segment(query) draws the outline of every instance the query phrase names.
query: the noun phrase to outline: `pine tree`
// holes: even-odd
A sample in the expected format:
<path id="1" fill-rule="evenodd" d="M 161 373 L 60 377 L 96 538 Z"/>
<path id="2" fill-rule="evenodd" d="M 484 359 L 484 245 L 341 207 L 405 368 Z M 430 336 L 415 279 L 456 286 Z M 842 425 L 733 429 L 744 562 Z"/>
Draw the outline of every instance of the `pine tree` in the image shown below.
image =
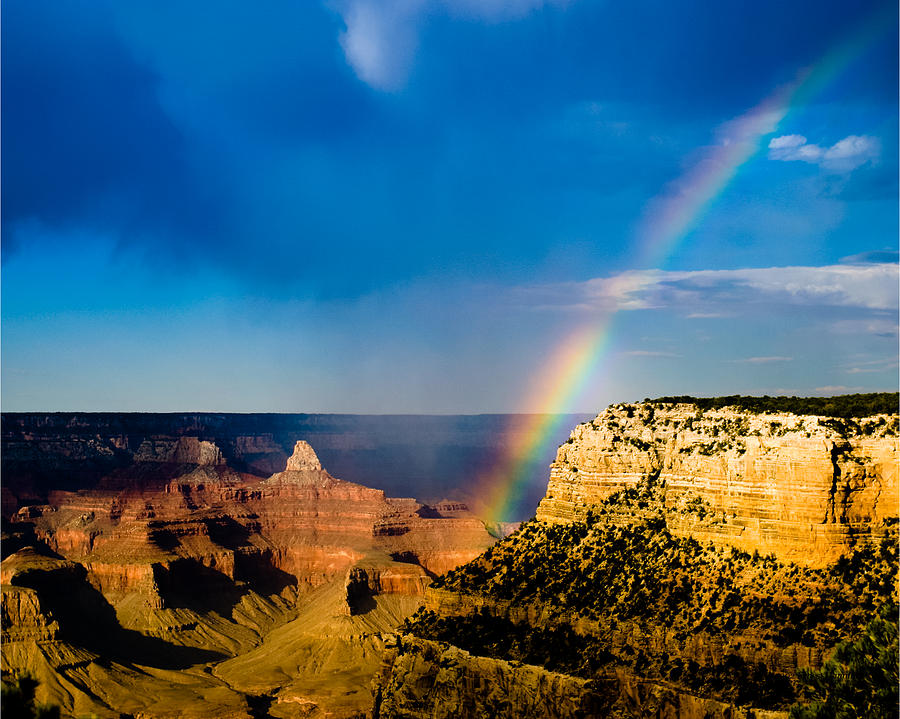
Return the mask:
<path id="1" fill-rule="evenodd" d="M 791 708 L 790 719 L 885 719 L 897 717 L 900 700 L 898 665 L 900 658 L 898 651 L 898 607 L 893 601 L 885 605 L 856 640 L 844 642 L 837 646 L 831 658 L 819 671 L 801 670 L 798 677 L 805 686 L 804 693 L 809 701 L 807 705 L 796 704 Z"/>

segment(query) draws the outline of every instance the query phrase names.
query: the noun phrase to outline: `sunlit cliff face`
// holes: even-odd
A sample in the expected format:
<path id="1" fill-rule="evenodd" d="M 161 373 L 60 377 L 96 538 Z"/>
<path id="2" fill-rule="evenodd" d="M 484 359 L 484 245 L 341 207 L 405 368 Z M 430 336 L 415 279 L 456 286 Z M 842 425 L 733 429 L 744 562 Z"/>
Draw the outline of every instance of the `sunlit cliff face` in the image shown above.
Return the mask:
<path id="1" fill-rule="evenodd" d="M 388 652 L 378 680 L 380 709 L 390 716 L 450 716 L 451 707 L 468 706 L 471 717 L 488 710 L 499 716 L 528 715 L 546 717 L 667 715 L 684 719 L 733 716 L 736 711 L 781 718 L 792 703 L 802 698 L 800 669 L 821 667 L 838 643 L 856 636 L 879 614 L 896 606 L 898 582 L 897 532 L 898 415 L 851 420 L 726 409 L 701 411 L 695 405 L 616 405 L 578 427 L 560 447 L 536 518 L 473 561 L 436 580 L 427 590 L 425 607 L 412 617 Z"/>
<path id="2" fill-rule="evenodd" d="M 690 406 L 613 406 L 589 423 L 577 426 L 568 441 L 559 447 L 547 492 L 538 509 L 539 520 L 560 521 L 582 518 L 588 510 L 611 493 L 636 484 L 642 477 L 653 476 L 666 485 L 665 502 L 671 531 L 750 551 L 774 552 L 782 559 L 821 567 L 840 556 L 851 536 L 858 537 L 896 514 L 898 502 L 898 429 L 896 416 L 880 415 L 857 421 L 772 413 L 758 414 L 726 409 L 702 411 Z M 678 512 L 699 499 L 709 505 L 703 519 L 686 519 Z"/>

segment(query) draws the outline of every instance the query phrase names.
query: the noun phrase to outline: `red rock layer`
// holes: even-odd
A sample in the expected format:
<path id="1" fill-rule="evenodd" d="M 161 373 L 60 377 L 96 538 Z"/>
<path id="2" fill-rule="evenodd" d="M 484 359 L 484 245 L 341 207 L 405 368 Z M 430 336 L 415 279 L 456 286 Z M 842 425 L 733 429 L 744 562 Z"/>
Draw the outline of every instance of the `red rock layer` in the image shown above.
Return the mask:
<path id="1" fill-rule="evenodd" d="M 340 576 L 369 555 L 387 556 L 402 563 L 419 565 L 432 575 L 442 573 L 474 558 L 494 541 L 482 524 L 462 506 L 427 507 L 411 499 L 388 500 L 382 491 L 330 477 L 307 442 L 298 442 L 285 470 L 265 480 L 237 473 L 222 463 L 221 453 L 212 443 L 184 437 L 174 440 L 159 438 L 144 443 L 139 454 L 144 460 L 107 477 L 96 490 L 52 493 L 49 505 L 21 508 L 15 519 L 32 522 L 39 538 L 61 555 L 86 566 L 91 583 L 112 599 L 137 591 L 155 606 L 165 606 L 165 579 L 186 560 L 235 582 L 292 582 L 301 586 L 315 586 Z M 420 568 L 414 578 L 396 570 L 381 574 L 377 591 L 419 593 L 425 590 Z"/>

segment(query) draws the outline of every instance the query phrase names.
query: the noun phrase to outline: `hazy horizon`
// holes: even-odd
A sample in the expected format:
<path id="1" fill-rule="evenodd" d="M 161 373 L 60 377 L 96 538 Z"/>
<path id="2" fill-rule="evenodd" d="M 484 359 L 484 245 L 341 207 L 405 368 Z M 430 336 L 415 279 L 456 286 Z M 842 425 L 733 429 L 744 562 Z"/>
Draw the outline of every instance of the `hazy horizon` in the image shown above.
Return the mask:
<path id="1" fill-rule="evenodd" d="M 334 412 L 306 411 L 281 411 L 277 412 L 250 410 L 231 411 L 221 410 L 126 410 L 104 409 L 89 410 L 75 409 L 0 409 L 1 414 L 75 414 L 98 415 L 136 414 L 186 416 L 197 415 L 247 415 L 349 417 L 436 417 L 440 418 L 461 417 L 572 416 L 595 416 L 611 405 L 620 404 L 639 404 L 649 397 L 639 399 L 624 399 L 611 402 L 594 410 L 569 410 L 562 412 L 424 412 L 405 413 L 379 412 Z M 838 397 L 848 394 L 889 393 L 896 392 L 896 389 L 877 389 L 865 393 L 821 394 L 808 395 L 815 397 Z M 781 396 L 799 396 L 797 395 L 777 395 Z"/>

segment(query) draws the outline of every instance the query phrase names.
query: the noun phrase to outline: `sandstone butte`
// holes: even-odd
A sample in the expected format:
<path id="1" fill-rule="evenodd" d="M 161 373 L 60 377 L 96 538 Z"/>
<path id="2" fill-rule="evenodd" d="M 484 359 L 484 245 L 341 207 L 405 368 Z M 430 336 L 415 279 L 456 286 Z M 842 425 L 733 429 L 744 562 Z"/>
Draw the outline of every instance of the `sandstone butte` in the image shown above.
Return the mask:
<path id="1" fill-rule="evenodd" d="M 472 559 L 496 541 L 463 505 L 447 503 L 428 506 L 409 498 L 386 498 L 384 492 L 331 477 L 307 442 L 298 440 L 284 470 L 264 479 L 233 470 L 215 443 L 192 436 L 144 438 L 129 465 L 113 470 L 91 490 L 50 492 L 47 503 L 20 507 L 4 528 L 2 574 L 3 673 L 31 673 L 39 682 L 37 701 L 60 705 L 64 716 L 133 717 L 350 717 L 371 710 L 371 680 L 381 660 L 384 638 L 420 605 L 430 579 Z"/>
<path id="2" fill-rule="evenodd" d="M 558 450 L 536 518 L 472 562 L 439 579 L 426 590 L 426 606 L 389 643 L 375 687 L 377 717 L 665 717 L 669 719 L 782 718 L 796 696 L 798 667 L 820 667 L 837 642 L 859 632 L 881 603 L 897 600 L 898 415 L 880 415 L 852 421 L 781 413 L 755 413 L 733 408 L 701 411 L 693 404 L 613 405 L 588 423 L 578 425 Z"/>

